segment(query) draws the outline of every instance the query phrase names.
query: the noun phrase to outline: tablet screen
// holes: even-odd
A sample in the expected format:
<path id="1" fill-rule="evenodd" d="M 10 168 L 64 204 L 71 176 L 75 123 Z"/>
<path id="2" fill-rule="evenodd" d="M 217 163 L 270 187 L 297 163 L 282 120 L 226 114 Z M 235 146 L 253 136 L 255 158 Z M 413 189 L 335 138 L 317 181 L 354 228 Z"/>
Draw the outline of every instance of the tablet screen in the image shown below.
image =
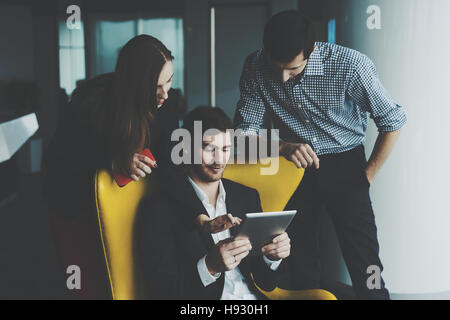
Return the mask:
<path id="1" fill-rule="evenodd" d="M 245 218 L 237 232 L 235 239 L 243 239 L 247 238 L 251 241 L 252 249 L 249 255 L 258 255 L 262 254 L 260 248 L 271 242 L 273 238 L 285 232 L 297 212 L 296 209 L 292 211 L 271 212 L 261 213 L 249 213 L 245 215 Z"/>

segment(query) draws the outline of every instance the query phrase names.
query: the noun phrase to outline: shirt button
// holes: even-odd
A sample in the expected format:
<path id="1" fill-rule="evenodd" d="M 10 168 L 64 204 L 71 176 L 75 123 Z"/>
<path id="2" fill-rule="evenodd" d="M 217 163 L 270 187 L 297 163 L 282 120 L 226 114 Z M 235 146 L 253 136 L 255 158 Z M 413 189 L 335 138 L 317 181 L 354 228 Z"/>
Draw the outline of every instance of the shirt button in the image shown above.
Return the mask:
<path id="1" fill-rule="evenodd" d="M 305 120 L 306 123 L 310 123 L 310 120 Z"/>
<path id="2" fill-rule="evenodd" d="M 317 142 L 317 138 L 313 138 L 313 142 Z"/>

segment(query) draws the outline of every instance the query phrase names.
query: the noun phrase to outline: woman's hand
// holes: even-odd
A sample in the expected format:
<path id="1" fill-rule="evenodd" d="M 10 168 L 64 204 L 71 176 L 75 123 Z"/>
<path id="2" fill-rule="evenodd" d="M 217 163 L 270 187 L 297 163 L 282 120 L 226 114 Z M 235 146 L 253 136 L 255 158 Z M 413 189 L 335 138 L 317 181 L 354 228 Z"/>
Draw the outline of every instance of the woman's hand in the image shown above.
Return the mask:
<path id="1" fill-rule="evenodd" d="M 151 168 L 156 168 L 157 166 L 156 162 L 152 160 L 148 157 L 144 155 L 138 154 L 140 153 L 135 153 L 133 156 L 131 163 L 130 169 L 131 173 L 130 177 L 135 181 L 139 181 L 140 178 L 144 178 L 147 175 L 151 174 L 152 170 Z"/>
<path id="2" fill-rule="evenodd" d="M 209 218 L 206 214 L 202 214 L 197 217 L 197 221 L 201 228 L 206 232 L 212 234 L 222 232 L 235 226 L 239 225 L 243 220 L 237 217 L 234 217 L 230 214 L 223 215 L 219 216 L 214 219 Z"/>

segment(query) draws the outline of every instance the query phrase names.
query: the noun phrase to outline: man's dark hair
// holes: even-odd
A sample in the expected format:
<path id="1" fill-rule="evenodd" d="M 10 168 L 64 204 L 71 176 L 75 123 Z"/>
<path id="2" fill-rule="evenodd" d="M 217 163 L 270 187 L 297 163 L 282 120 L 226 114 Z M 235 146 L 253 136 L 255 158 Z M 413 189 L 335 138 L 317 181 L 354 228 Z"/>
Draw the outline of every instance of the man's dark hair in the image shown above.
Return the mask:
<path id="1" fill-rule="evenodd" d="M 194 136 L 194 121 L 202 121 L 202 135 L 209 129 L 216 129 L 222 132 L 226 132 L 228 129 L 232 129 L 233 127 L 231 119 L 227 116 L 223 110 L 217 107 L 207 106 L 200 106 L 188 113 L 184 120 L 183 124 L 183 128 L 189 131 L 192 137 Z"/>
<path id="2" fill-rule="evenodd" d="M 264 52 L 268 54 L 269 58 L 282 63 L 286 63 L 290 62 L 303 51 L 305 59 L 308 59 L 314 49 L 315 39 L 315 34 L 312 22 L 308 17 L 295 10 L 290 10 L 288 11 L 284 11 L 273 16 L 266 25 L 264 32 L 264 37 L 263 41 L 264 45 Z"/>

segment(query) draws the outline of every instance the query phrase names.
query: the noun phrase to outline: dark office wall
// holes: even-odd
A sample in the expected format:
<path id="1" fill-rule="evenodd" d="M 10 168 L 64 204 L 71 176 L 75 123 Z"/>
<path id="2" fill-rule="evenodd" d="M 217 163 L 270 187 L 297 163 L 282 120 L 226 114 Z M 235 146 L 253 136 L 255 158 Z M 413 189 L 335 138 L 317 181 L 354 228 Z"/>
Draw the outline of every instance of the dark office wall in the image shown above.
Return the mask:
<path id="1" fill-rule="evenodd" d="M 55 131 L 57 124 L 61 106 L 58 100 L 59 79 L 58 46 L 57 21 L 56 17 L 57 11 L 55 1 L 47 1 L 45 6 L 41 6 L 33 5 L 33 19 L 32 23 L 33 31 L 33 42 L 32 40 L 33 49 L 34 79 L 37 84 L 40 91 L 38 117 L 40 124 L 40 136 L 43 138 L 44 146 L 48 145 Z"/>
<path id="2" fill-rule="evenodd" d="M 61 298 L 64 282 L 61 278 L 63 274 L 59 266 L 50 226 L 50 221 L 46 207 L 42 199 L 41 173 L 32 173 L 13 166 L 11 179 L 2 176 L 1 181 L 12 189 L 15 195 L 12 201 L 4 202 L 0 208 L 0 298 Z M 55 18 L 55 1 L 18 1 L 1 1 L 0 6 L 0 80 L 6 81 L 15 80 L 34 81 L 39 91 L 37 114 L 40 128 L 34 139 L 41 139 L 47 144 L 56 126 L 55 116 L 56 110 L 56 94 L 58 86 L 58 72 L 57 45 Z M 19 160 L 23 156 L 31 156 L 25 150 L 30 146 L 26 143 L 11 161 Z"/>
<path id="3" fill-rule="evenodd" d="M 209 9 L 208 0 L 186 0 L 185 19 L 185 71 L 186 69 L 185 86 L 188 109 L 192 109 L 199 105 L 205 105 L 209 104 L 209 23 Z"/>
<path id="4" fill-rule="evenodd" d="M 23 5 L 0 4 L 0 43 L 1 47 L 0 54 L 0 80 L 10 80 L 15 78 L 31 80 L 34 76 L 33 61 L 33 40 L 32 10 L 31 6 Z"/>
<path id="5" fill-rule="evenodd" d="M 329 8 L 329 0 L 298 0 L 298 10 L 306 15 L 312 19 L 314 24 L 317 40 L 318 41 L 328 41 L 328 22 L 332 15 L 331 14 Z"/>
<path id="6" fill-rule="evenodd" d="M 46 144 L 54 132 L 56 121 L 55 117 L 56 111 L 56 90 L 58 86 L 58 71 L 57 38 L 54 1 L 43 1 L 38 5 L 34 5 L 25 1 L 23 2 L 18 1 L 16 5 L 12 2 L 0 3 L 0 81 L 21 80 L 35 81 L 39 91 L 38 110 L 38 117 L 40 128 L 38 135 L 44 138 Z"/>
<path id="7" fill-rule="evenodd" d="M 255 4 L 221 5 L 215 6 L 215 88 L 216 92 L 215 99 L 215 105 L 222 108 L 227 113 L 230 118 L 233 118 L 240 93 L 238 85 L 245 59 L 248 55 L 262 47 L 262 35 L 266 21 L 268 20 L 269 10 L 267 3 L 257 3 Z"/>

